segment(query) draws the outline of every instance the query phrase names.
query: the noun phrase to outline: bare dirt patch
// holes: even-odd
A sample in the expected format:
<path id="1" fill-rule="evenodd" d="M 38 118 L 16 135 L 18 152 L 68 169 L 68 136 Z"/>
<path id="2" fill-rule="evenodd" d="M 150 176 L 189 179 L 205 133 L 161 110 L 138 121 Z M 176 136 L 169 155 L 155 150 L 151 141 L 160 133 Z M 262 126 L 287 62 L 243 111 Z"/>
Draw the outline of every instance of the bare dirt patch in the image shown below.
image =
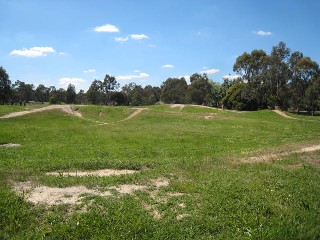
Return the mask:
<path id="1" fill-rule="evenodd" d="M 147 186 L 141 185 L 137 185 L 131 184 L 133 185 L 121 185 L 116 187 L 112 187 L 108 189 L 113 189 L 117 191 L 118 193 L 123 194 L 131 194 L 136 191 L 140 191 L 148 189 L 147 188 Z"/>
<path id="2" fill-rule="evenodd" d="M 113 196 L 112 191 L 115 191 L 119 194 L 132 194 L 136 191 L 144 191 L 150 193 L 148 186 L 144 185 L 134 185 L 136 184 L 126 185 L 112 186 L 106 189 L 108 191 L 102 191 L 91 189 L 89 189 L 84 186 L 74 186 L 70 187 L 62 188 L 43 186 L 35 186 L 30 182 L 22 182 L 14 184 L 13 188 L 16 193 L 25 196 L 26 200 L 32 202 L 36 204 L 55 205 L 64 204 L 78 204 L 85 194 L 100 196 Z M 156 187 L 158 191 L 162 187 L 169 185 L 169 181 L 163 178 L 157 179 L 151 179 L 151 185 Z"/>
<path id="3" fill-rule="evenodd" d="M 106 169 L 102 169 L 100 170 L 83 171 L 79 171 L 61 172 L 50 172 L 46 173 L 46 175 L 61 176 L 74 176 L 78 177 L 95 176 L 99 177 L 114 176 L 132 174 L 139 172 L 135 170 L 124 170 Z"/>
<path id="4" fill-rule="evenodd" d="M 186 217 L 190 216 L 188 215 L 190 214 L 179 214 L 178 216 L 177 214 L 176 220 L 179 221 L 180 221 Z"/>
<path id="5" fill-rule="evenodd" d="M 158 188 L 169 186 L 170 183 L 168 179 L 164 178 L 160 178 L 156 179 L 151 179 L 150 182 Z"/>
<path id="6" fill-rule="evenodd" d="M 285 118 L 290 119 L 296 119 L 297 121 L 297 118 L 292 117 L 283 112 L 279 110 L 272 110 L 272 111 Z"/>
<path id="7" fill-rule="evenodd" d="M 148 110 L 148 108 L 135 108 L 135 111 L 130 115 L 126 118 L 122 120 L 117 121 L 117 122 L 121 122 L 129 120 L 136 116 L 142 112 L 146 110 Z"/>
<path id="8" fill-rule="evenodd" d="M 5 144 L 0 144 L 0 148 L 12 148 L 18 147 L 22 146 L 19 144 L 7 143 Z"/>
<path id="9" fill-rule="evenodd" d="M 183 104 L 172 104 L 168 107 L 173 108 L 179 108 L 179 112 L 180 111 L 186 106 Z"/>
<path id="10" fill-rule="evenodd" d="M 31 182 L 21 182 L 13 184 L 13 189 L 18 195 L 22 195 L 26 200 L 35 204 L 42 204 L 47 206 L 51 206 L 64 204 L 68 204 L 72 207 L 78 205 L 83 204 L 83 200 L 88 196 L 114 197 L 119 195 L 124 195 L 128 194 L 133 195 L 135 192 L 140 191 L 147 193 L 153 199 L 153 203 L 141 201 L 141 207 L 148 211 L 153 218 L 158 220 L 162 218 L 162 214 L 159 210 L 159 204 L 166 204 L 168 199 L 171 197 L 178 197 L 184 195 L 183 193 L 164 193 L 160 194 L 160 189 L 169 186 L 170 182 L 167 178 L 158 178 L 156 179 L 150 179 L 148 184 L 144 185 L 128 184 L 108 187 L 105 191 L 103 191 L 96 189 L 89 189 L 86 187 L 81 185 L 62 188 L 43 186 L 45 185 L 36 185 Z M 190 216 L 187 214 L 177 214 L 177 220 L 181 220 L 185 217 Z M 185 209 L 186 205 L 183 203 L 179 203 L 176 207 L 181 210 Z M 87 206 L 85 205 L 81 211 L 83 212 L 87 211 Z M 136 194 L 135 198 L 139 199 Z M 91 200 L 89 204 L 93 204 Z M 74 211 L 69 209 L 71 212 Z"/>
<path id="11" fill-rule="evenodd" d="M 240 162 L 245 163 L 250 163 L 267 162 L 278 159 L 278 158 L 292 154 L 297 153 L 311 152 L 315 151 L 320 150 L 320 144 L 315 144 L 317 145 L 307 146 L 296 146 L 288 147 L 287 150 L 264 154 L 259 155 L 246 158 L 240 160 Z"/>
<path id="12" fill-rule="evenodd" d="M 26 200 L 31 202 L 35 204 L 56 205 L 63 204 L 70 204 L 74 205 L 79 203 L 83 197 L 83 196 L 87 194 L 91 195 L 106 196 L 110 196 L 112 195 L 110 191 L 100 192 L 96 190 L 88 189 L 84 186 L 76 186 L 64 188 L 58 188 L 54 187 L 42 186 L 33 187 L 31 182 L 23 182 L 15 184 L 14 188 L 15 192 L 19 194 L 23 194 L 26 198 Z"/>
<path id="13" fill-rule="evenodd" d="M 57 110 L 55 109 L 61 110 L 67 113 L 78 117 L 82 117 L 81 113 L 78 111 L 73 110 L 73 108 L 69 105 L 51 105 L 44 107 L 35 109 L 24 111 L 19 112 L 15 112 L 5 115 L 1 117 L 0 118 L 5 119 L 10 118 L 17 117 L 29 114 L 34 113 L 51 110 Z"/>
<path id="14" fill-rule="evenodd" d="M 216 113 L 209 113 L 209 114 L 204 116 L 204 119 L 208 120 L 211 119 L 216 118 L 214 117 L 218 114 Z"/>

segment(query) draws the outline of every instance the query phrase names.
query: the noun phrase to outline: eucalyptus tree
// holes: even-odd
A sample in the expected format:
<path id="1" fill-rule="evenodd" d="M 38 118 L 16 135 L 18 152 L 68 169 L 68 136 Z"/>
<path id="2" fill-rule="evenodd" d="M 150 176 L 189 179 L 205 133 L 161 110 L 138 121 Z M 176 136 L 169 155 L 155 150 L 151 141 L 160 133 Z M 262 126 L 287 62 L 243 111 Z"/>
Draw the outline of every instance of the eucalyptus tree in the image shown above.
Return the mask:
<path id="1" fill-rule="evenodd" d="M 0 68 L 0 104 L 3 104 L 8 102 L 10 98 L 11 94 L 11 82 L 9 78 L 9 76 L 6 71 L 1 65 Z"/>

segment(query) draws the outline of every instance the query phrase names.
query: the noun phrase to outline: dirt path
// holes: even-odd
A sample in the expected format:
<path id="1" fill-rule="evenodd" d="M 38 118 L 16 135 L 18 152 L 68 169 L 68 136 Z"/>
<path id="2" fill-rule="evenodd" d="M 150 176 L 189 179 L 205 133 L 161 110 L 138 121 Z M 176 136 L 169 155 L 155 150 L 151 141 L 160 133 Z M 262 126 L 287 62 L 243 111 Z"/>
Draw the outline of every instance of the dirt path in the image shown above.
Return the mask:
<path id="1" fill-rule="evenodd" d="M 285 118 L 290 119 L 294 119 L 298 120 L 299 119 L 290 116 L 283 112 L 279 110 L 272 110 L 272 111 Z"/>
<path id="2" fill-rule="evenodd" d="M 147 108 L 134 108 L 135 110 L 133 113 L 126 118 L 122 120 L 116 121 L 119 122 L 123 122 L 131 119 L 139 114 L 145 110 L 147 110 Z"/>
<path id="3" fill-rule="evenodd" d="M 0 119 L 5 119 L 10 118 L 17 117 L 29 114 L 34 113 L 51 110 L 55 110 L 58 109 L 63 111 L 71 115 L 77 116 L 78 117 L 82 117 L 81 113 L 77 111 L 74 111 L 70 105 L 51 105 L 49 106 L 36 109 L 28 110 L 29 111 L 14 112 L 0 117 Z"/>
<path id="4" fill-rule="evenodd" d="M 172 104 L 171 103 L 170 108 L 179 108 L 179 112 L 183 110 L 182 109 L 186 106 L 183 104 Z"/>
<path id="5" fill-rule="evenodd" d="M 258 156 L 254 156 L 241 159 L 240 162 L 243 163 L 251 163 L 268 162 L 274 160 L 275 160 L 281 157 L 291 155 L 289 154 L 301 153 L 312 152 L 320 150 L 320 145 L 319 143 L 313 145 L 296 147 L 292 146 L 293 147 L 288 147 L 286 148 L 290 150 L 274 152 L 272 153 L 262 154 Z"/>
<path id="6" fill-rule="evenodd" d="M 0 119 L 5 119 L 17 117 L 22 116 L 29 114 L 41 112 L 51 110 L 61 110 L 66 113 L 89 121 L 97 123 L 101 125 L 107 125 L 112 123 L 100 122 L 102 121 L 97 121 L 83 117 L 80 111 L 74 111 L 71 105 L 50 105 L 50 106 L 29 110 L 28 111 L 14 112 L 0 117 Z M 135 111 L 125 119 L 114 122 L 115 123 L 123 122 L 131 119 L 141 113 L 143 111 L 148 109 L 146 108 L 134 108 Z"/>

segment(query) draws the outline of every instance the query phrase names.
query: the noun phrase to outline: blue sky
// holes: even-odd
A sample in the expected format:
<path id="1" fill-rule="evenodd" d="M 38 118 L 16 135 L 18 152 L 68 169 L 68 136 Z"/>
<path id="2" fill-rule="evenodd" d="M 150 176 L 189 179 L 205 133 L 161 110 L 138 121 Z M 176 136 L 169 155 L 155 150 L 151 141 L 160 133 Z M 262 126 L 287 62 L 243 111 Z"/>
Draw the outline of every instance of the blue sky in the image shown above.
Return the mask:
<path id="1" fill-rule="evenodd" d="M 320 37 L 319 24 L 320 0 L 314 0 L 180 0 L 30 0 L 0 0 L 0 65 L 6 69 L 12 81 L 20 80 L 36 85 L 43 84 L 48 87 L 52 85 L 65 88 L 70 83 L 75 84 L 77 90 L 83 89 L 86 91 L 94 79 L 103 80 L 105 73 L 116 77 L 121 86 L 133 81 L 138 84 L 158 86 L 169 77 L 188 76 L 197 72 L 207 72 L 209 77 L 217 82 L 221 82 L 223 77 L 229 74 L 234 75 L 232 68 L 237 56 L 255 49 L 262 49 L 269 53 L 272 47 L 283 40 L 292 51 L 300 51 L 320 64 Z"/>

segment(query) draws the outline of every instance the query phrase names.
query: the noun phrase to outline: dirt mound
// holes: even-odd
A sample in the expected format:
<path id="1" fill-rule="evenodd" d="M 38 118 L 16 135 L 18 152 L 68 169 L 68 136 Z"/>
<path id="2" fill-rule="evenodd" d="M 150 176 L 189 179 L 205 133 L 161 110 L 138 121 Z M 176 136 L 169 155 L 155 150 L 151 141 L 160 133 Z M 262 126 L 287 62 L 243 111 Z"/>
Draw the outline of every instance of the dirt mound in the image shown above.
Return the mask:
<path id="1" fill-rule="evenodd" d="M 5 115 L 1 117 L 0 118 L 5 119 L 10 118 L 17 117 L 29 114 L 34 113 L 51 110 L 55 110 L 58 109 L 63 111 L 67 113 L 78 117 L 82 117 L 81 113 L 77 110 L 78 111 L 74 111 L 72 107 L 69 105 L 51 105 L 49 106 L 48 106 L 36 109 L 29 110 L 27 111 L 15 112 Z"/>

